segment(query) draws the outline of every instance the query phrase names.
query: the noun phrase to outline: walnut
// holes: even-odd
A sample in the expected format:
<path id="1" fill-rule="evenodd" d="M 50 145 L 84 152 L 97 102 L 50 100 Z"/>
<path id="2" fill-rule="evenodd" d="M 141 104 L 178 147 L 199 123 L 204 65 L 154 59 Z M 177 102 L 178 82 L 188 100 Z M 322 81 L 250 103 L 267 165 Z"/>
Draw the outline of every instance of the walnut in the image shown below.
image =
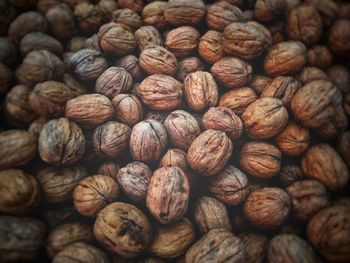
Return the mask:
<path id="1" fill-rule="evenodd" d="M 182 169 L 185 173 L 188 172 L 189 168 L 186 161 L 186 152 L 182 150 L 178 149 L 169 149 L 163 156 L 160 160 L 159 163 L 159 167 L 172 166 L 177 166 Z"/>
<path id="2" fill-rule="evenodd" d="M 110 177 L 116 181 L 117 181 L 117 175 L 120 169 L 120 165 L 117 163 L 113 161 L 108 161 L 100 165 L 96 173 L 97 174 L 105 175 L 106 176 Z"/>
<path id="3" fill-rule="evenodd" d="M 153 1 L 145 6 L 142 11 L 142 19 L 145 24 L 153 26 L 159 30 L 166 29 L 168 26 L 168 22 L 166 21 L 164 12 L 167 7 L 168 7 L 168 3 L 167 2 L 159 1 Z"/>
<path id="4" fill-rule="evenodd" d="M 249 84 L 249 87 L 253 89 L 254 90 L 256 94 L 260 95 L 267 87 L 269 87 L 272 81 L 272 79 L 266 76 L 262 75 L 254 75 Z"/>
<path id="5" fill-rule="evenodd" d="M 86 87 L 81 83 L 76 80 L 75 78 L 68 74 L 64 74 L 62 78 L 62 83 L 63 83 L 70 89 L 74 96 L 77 96 L 82 95 L 87 93 Z"/>
<path id="6" fill-rule="evenodd" d="M 166 34 L 165 44 L 168 50 L 178 57 L 183 57 L 187 56 L 193 52 L 197 47 L 199 43 L 200 35 L 199 31 L 196 29 L 192 27 L 188 26 L 182 26 L 174 29 L 170 31 Z"/>
<path id="7" fill-rule="evenodd" d="M 113 0 L 100 0 L 96 6 L 96 7 L 104 23 L 105 22 L 109 22 L 112 18 L 113 13 L 118 7 L 117 2 Z"/>
<path id="8" fill-rule="evenodd" d="M 165 9 L 164 14 L 166 20 L 171 24 L 176 26 L 187 25 L 191 25 L 193 26 L 199 24 L 204 18 L 206 10 L 205 4 L 200 0 L 169 0 L 168 5 Z"/>
<path id="9" fill-rule="evenodd" d="M 93 34 L 93 35 L 85 40 L 83 48 L 84 47 L 86 49 L 91 49 L 101 52 L 101 48 L 99 47 L 98 38 L 97 34 Z"/>
<path id="10" fill-rule="evenodd" d="M 318 68 L 314 67 L 304 67 L 299 76 L 300 81 L 305 84 L 312 81 L 317 80 L 328 80 L 328 77 L 324 71 Z"/>
<path id="11" fill-rule="evenodd" d="M 146 114 L 145 120 L 155 120 L 162 124 L 164 124 L 164 122 L 168 114 L 167 112 L 150 111 L 147 115 Z"/>
<path id="12" fill-rule="evenodd" d="M 157 29 L 155 27 L 151 26 L 141 26 L 135 33 L 135 37 L 140 51 L 142 52 L 147 46 L 152 45 L 160 46 L 164 46 L 163 40 L 161 35 Z"/>
<path id="13" fill-rule="evenodd" d="M 349 28 L 350 24 L 350 21 L 345 19 L 340 19 L 335 21 L 330 30 L 328 37 L 328 44 L 329 48 L 333 51 L 333 53 L 341 57 L 345 56 L 343 57 L 349 58 L 350 44 L 349 46 L 350 32 Z"/>
<path id="14" fill-rule="evenodd" d="M 341 10 L 346 10 L 346 7 L 338 6 L 338 3 L 335 2 L 330 0 L 306 0 L 306 3 L 313 5 L 317 10 L 321 16 L 323 23 L 327 27 L 331 25 L 338 16 L 338 14 L 341 18 Z"/>
<path id="15" fill-rule="evenodd" d="M 118 0 L 118 6 L 121 8 L 128 8 L 134 11 L 135 12 L 141 12 L 144 6 L 143 0 Z"/>
<path id="16" fill-rule="evenodd" d="M 86 33 L 91 32 L 98 30 L 102 23 L 102 18 L 97 7 L 95 5 L 91 4 L 88 2 L 83 2 L 81 3 L 76 5 L 74 9 L 74 14 L 77 22 L 81 31 Z"/>
<path id="17" fill-rule="evenodd" d="M 245 246 L 247 253 L 247 257 L 246 259 L 248 263 L 261 263 L 265 262 L 266 258 L 266 249 L 267 251 L 269 241 L 268 238 L 262 235 L 250 232 L 246 232 L 239 235 L 239 236 Z"/>
<path id="18" fill-rule="evenodd" d="M 47 121 L 47 119 L 43 117 L 41 117 L 31 122 L 31 123 L 28 128 L 28 130 L 31 134 L 37 138 L 39 137 L 41 131 L 43 126 L 44 126 Z"/>
<path id="19" fill-rule="evenodd" d="M 249 105 L 254 102 L 258 99 L 258 97 L 255 92 L 251 88 L 247 87 L 244 87 L 240 88 L 236 88 L 229 91 L 220 96 L 219 105 L 220 106 L 228 108 L 232 110 L 235 114 L 240 115 L 244 112 Z"/>
<path id="20" fill-rule="evenodd" d="M 60 207 L 62 206 L 47 209 L 42 216 L 47 226 L 49 231 L 51 231 L 61 225 L 71 223 L 76 221 L 78 217 L 78 213 L 76 211 L 73 206 L 69 206 L 65 205 L 64 206 Z"/>
<path id="21" fill-rule="evenodd" d="M 188 57 L 181 59 L 178 63 L 177 67 L 177 71 L 176 76 L 178 80 L 183 81 L 188 74 L 198 71 L 203 71 L 205 68 L 205 66 L 203 62 L 200 58 L 196 57 Z"/>
<path id="22" fill-rule="evenodd" d="M 200 41 L 198 47 L 198 52 L 201 57 L 207 62 L 211 64 L 213 64 L 222 59 L 224 55 L 223 53 L 222 44 L 222 33 L 212 30 L 208 30 L 200 39 Z"/>
<path id="23" fill-rule="evenodd" d="M 139 64 L 139 59 L 133 55 L 127 55 L 123 57 L 122 57 L 116 61 L 115 66 L 125 68 L 131 75 L 134 81 L 140 80 L 143 75 L 143 72 Z"/>
<path id="24" fill-rule="evenodd" d="M 320 45 L 316 45 L 308 49 L 306 56 L 307 56 L 307 63 L 311 66 L 317 67 L 323 69 L 328 67 L 332 64 L 333 56 L 331 52 L 327 46 Z"/>
<path id="25" fill-rule="evenodd" d="M 112 21 L 116 23 L 124 25 L 124 26 L 132 32 L 136 31 L 137 29 L 141 27 L 142 23 L 141 17 L 134 11 L 128 8 L 123 8 L 125 9 L 117 9 L 113 12 L 112 17 Z"/>
<path id="26" fill-rule="evenodd" d="M 349 168 L 350 166 L 350 131 L 346 131 L 339 137 L 337 147 L 339 154 L 340 154 L 347 165 Z"/>
<path id="27" fill-rule="evenodd" d="M 344 94 L 349 93 L 350 93 L 350 72 L 345 66 L 339 65 L 331 65 L 327 70 L 327 75 L 330 81 L 332 81 L 335 85 L 336 83 L 336 87 L 341 90 Z"/>
<path id="28" fill-rule="evenodd" d="M 279 178 L 281 182 L 284 186 L 288 186 L 294 182 L 298 181 L 299 180 L 304 179 L 304 175 L 302 170 L 300 166 L 296 165 L 285 165 L 283 166 L 282 167 L 279 176 Z"/>
<path id="29" fill-rule="evenodd" d="M 63 47 L 61 43 L 59 41 L 52 37 L 44 33 L 40 32 L 33 32 L 26 34 L 21 40 L 19 49 L 21 54 L 23 57 L 25 56 L 32 51 L 36 50 L 40 50 L 44 49 L 53 53 L 59 56 L 63 54 Z"/>
<path id="30" fill-rule="evenodd" d="M 60 39 L 67 39 L 71 37 L 72 37 L 76 30 L 75 18 L 73 12 L 66 4 L 62 3 L 63 4 L 58 4 L 52 7 L 47 11 L 45 15 L 49 23 L 49 26 L 51 30 L 52 35 Z"/>
<path id="31" fill-rule="evenodd" d="M 255 18 L 259 21 L 264 22 L 270 22 L 274 20 L 277 20 L 283 17 L 283 16 L 286 12 L 287 8 L 287 1 L 283 0 L 274 0 L 270 1 L 266 0 L 257 0 L 255 4 L 254 11 Z"/>
<path id="32" fill-rule="evenodd" d="M 118 94 L 112 99 L 112 103 L 114 107 L 117 120 L 121 122 L 126 124 L 131 127 L 143 120 L 143 115 L 144 115 L 141 101 L 137 98 L 137 96 L 129 94 Z"/>

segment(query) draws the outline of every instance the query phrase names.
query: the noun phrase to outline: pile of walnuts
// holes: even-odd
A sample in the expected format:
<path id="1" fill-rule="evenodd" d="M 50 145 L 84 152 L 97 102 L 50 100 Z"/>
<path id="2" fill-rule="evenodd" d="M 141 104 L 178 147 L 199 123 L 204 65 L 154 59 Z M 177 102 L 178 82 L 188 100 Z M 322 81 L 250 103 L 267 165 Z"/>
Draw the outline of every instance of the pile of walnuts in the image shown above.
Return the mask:
<path id="1" fill-rule="evenodd" d="M 100 263 L 138 262 L 215 263 L 350 262 L 350 187 L 349 178 L 350 156 L 350 3 L 344 0 L 173 0 L 165 1 L 131 0 L 0 0 L 0 97 L 1 101 L 0 152 L 0 262 L 16 262 L 21 261 L 67 263 L 73 262 Z"/>

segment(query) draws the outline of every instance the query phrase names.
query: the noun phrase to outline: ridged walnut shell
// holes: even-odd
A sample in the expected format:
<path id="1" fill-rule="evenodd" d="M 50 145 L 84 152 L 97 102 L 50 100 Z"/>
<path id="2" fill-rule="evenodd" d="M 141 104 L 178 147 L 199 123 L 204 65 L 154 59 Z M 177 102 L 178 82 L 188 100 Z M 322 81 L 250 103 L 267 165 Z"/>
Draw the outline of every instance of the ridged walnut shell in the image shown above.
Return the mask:
<path id="1" fill-rule="evenodd" d="M 155 1 L 148 4 L 143 8 L 142 13 L 142 19 L 144 23 L 144 24 L 153 26 L 159 30 L 160 30 L 164 29 L 168 27 L 168 23 L 165 18 L 164 12 L 167 7 L 168 7 L 168 3 L 167 2 L 159 1 Z"/>
<path id="2" fill-rule="evenodd" d="M 213 64 L 223 58 L 224 54 L 223 55 L 222 44 L 222 33 L 212 30 L 208 30 L 200 39 L 200 41 L 198 47 L 198 52 L 201 57 L 207 62 L 211 64 Z"/>
<path id="3" fill-rule="evenodd" d="M 128 125 L 129 127 L 133 127 L 136 124 L 143 120 L 144 112 L 144 110 L 141 102 L 137 96 L 130 94 L 119 94 L 112 99 L 112 103 L 114 107 L 117 120 Z"/>
<path id="4" fill-rule="evenodd" d="M 170 31 L 166 34 L 165 41 L 166 48 L 171 52 L 178 57 L 183 57 L 187 56 L 193 52 L 197 47 L 199 42 L 200 36 L 200 34 L 198 30 L 192 27 L 188 26 L 181 26 L 183 27 L 178 27 Z"/>
<path id="5" fill-rule="evenodd" d="M 153 45 L 160 46 L 164 46 L 164 42 L 162 37 L 160 33 L 155 27 L 151 26 L 143 26 L 136 30 L 135 32 L 135 36 L 140 52 L 141 52 L 148 46 Z"/>
<path id="6" fill-rule="evenodd" d="M 248 87 L 243 87 L 241 88 L 236 88 L 229 91 L 225 93 L 220 96 L 219 105 L 220 106 L 225 107 L 230 109 L 235 113 L 240 116 L 246 109 L 249 105 L 258 99 L 258 97 L 254 90 Z"/>
<path id="7" fill-rule="evenodd" d="M 185 25 L 196 25 L 200 23 L 204 18 L 206 12 L 206 8 L 204 3 L 200 0 L 170 0 L 164 12 L 165 19 L 171 24 L 176 26 Z"/>

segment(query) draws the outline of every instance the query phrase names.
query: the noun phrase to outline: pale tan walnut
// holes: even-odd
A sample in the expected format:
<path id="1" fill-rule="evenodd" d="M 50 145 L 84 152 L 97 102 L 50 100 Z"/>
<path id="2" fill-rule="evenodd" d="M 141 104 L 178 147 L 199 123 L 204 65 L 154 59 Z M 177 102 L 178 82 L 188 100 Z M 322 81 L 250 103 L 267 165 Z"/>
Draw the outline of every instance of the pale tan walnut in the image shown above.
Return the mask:
<path id="1" fill-rule="evenodd" d="M 291 121 L 288 124 L 276 138 L 275 142 L 283 154 L 290 156 L 299 156 L 309 147 L 311 138 L 309 130 Z"/>
<path id="2" fill-rule="evenodd" d="M 193 245 L 186 253 L 185 262 L 192 263 L 217 263 L 232 262 L 230 263 L 246 262 L 246 250 L 244 245 L 240 238 L 236 237 L 229 231 L 225 229 L 213 229 L 206 234 Z"/>
<path id="3" fill-rule="evenodd" d="M 306 63 L 306 52 L 307 50 L 304 44 L 298 41 L 287 41 L 281 42 L 276 44 L 270 48 L 265 58 L 264 63 L 264 69 L 267 74 L 271 76 L 287 75 L 291 75 L 300 72 Z"/>
<path id="4" fill-rule="evenodd" d="M 178 221 L 183 218 L 187 211 L 189 199 L 189 193 L 190 189 L 189 182 L 184 172 L 178 166 L 166 166 L 158 169 L 154 172 L 149 184 L 146 200 L 146 205 L 150 212 L 157 221 L 162 224 L 169 224 Z"/>
<path id="5" fill-rule="evenodd" d="M 136 81 L 140 80 L 142 78 L 143 74 L 143 72 L 139 64 L 139 60 L 136 56 L 132 55 L 126 55 L 116 60 L 115 66 L 125 68 L 131 75 L 133 80 Z"/>
<path id="6" fill-rule="evenodd" d="M 94 235 L 97 241 L 99 241 L 105 248 L 114 252 L 126 258 L 132 258 L 142 253 L 151 243 L 153 236 L 153 230 L 147 218 L 141 210 L 130 204 L 119 202 L 111 203 L 98 213 L 94 226 Z"/>
<path id="7" fill-rule="evenodd" d="M 324 186 L 318 181 L 311 179 L 296 181 L 286 188 L 286 190 L 289 194 L 291 198 L 293 207 L 292 215 L 302 221 L 307 221 L 311 219 L 311 217 L 324 208 L 328 207 L 330 205 L 329 194 Z"/>
<path id="8" fill-rule="evenodd" d="M 45 227 L 44 223 L 37 219 L 26 217 L 18 217 L 2 215 L 0 217 L 0 236 L 2 237 L 0 240 L 0 262 L 13 262 L 33 260 L 38 256 L 45 243 L 45 238 L 46 234 Z"/>
<path id="9" fill-rule="evenodd" d="M 199 71 L 188 74 L 184 80 L 184 90 L 186 101 L 189 107 L 193 110 L 198 111 L 202 111 L 217 105 L 219 97 L 219 93 L 218 86 L 213 77 L 210 73 L 202 71 Z"/>
<path id="10" fill-rule="evenodd" d="M 111 21 L 115 22 L 116 23 L 124 25 L 129 31 L 133 32 L 140 28 L 142 24 L 142 20 L 138 13 L 128 8 L 125 8 L 121 9 L 117 9 L 113 12 Z"/>
<path id="11" fill-rule="evenodd" d="M 176 258 L 185 253 L 195 240 L 195 230 L 193 225 L 189 219 L 185 218 L 177 222 L 167 226 L 162 226 L 160 225 L 156 227 L 154 239 L 153 239 L 152 243 L 148 249 L 148 252 L 152 255 L 162 258 L 171 259 Z"/>
<path id="12" fill-rule="evenodd" d="M 187 172 L 189 169 L 188 165 L 186 161 L 186 152 L 182 150 L 178 149 L 169 149 L 163 156 L 160 160 L 159 163 L 159 167 L 170 166 L 177 166 L 183 170 L 185 172 Z"/>
<path id="13" fill-rule="evenodd" d="M 243 12 L 242 12 L 240 8 L 226 1 L 219 1 L 208 6 L 207 11 L 206 18 L 206 22 L 209 28 L 210 29 L 219 31 L 223 31 L 225 28 L 227 26 L 233 22 L 240 22 L 244 20 Z"/>
<path id="14" fill-rule="evenodd" d="M 211 181 L 209 190 L 216 198 L 228 206 L 232 206 L 237 205 L 241 203 L 245 200 L 249 193 L 249 184 L 247 176 L 240 170 L 232 165 L 228 165 Z"/>
<path id="15" fill-rule="evenodd" d="M 53 37 L 41 32 L 33 32 L 26 34 L 22 39 L 19 48 L 21 54 L 23 57 L 33 50 L 36 50 L 45 49 L 57 55 L 61 55 L 64 51 L 63 46 L 58 40 Z M 10 52 L 12 51 L 7 51 Z"/>
<path id="16" fill-rule="evenodd" d="M 146 199 L 147 192 L 150 180 L 152 176 L 152 172 L 150 168 L 145 164 L 141 162 L 131 162 L 124 167 L 120 169 L 117 175 L 117 181 L 119 186 L 125 195 L 131 200 L 138 203 L 144 203 Z"/>
<path id="17" fill-rule="evenodd" d="M 92 227 L 87 224 L 79 222 L 71 222 L 73 223 L 64 224 L 59 226 L 52 231 L 49 235 L 47 241 L 47 247 L 46 247 L 48 255 L 52 258 L 58 253 L 62 251 L 65 247 L 71 244 L 79 241 L 82 242 L 93 242 L 93 236 Z"/>
<path id="18" fill-rule="evenodd" d="M 350 260 L 350 235 L 348 234 L 350 230 L 350 210 L 348 206 L 343 206 L 339 205 L 324 209 L 318 213 L 309 221 L 306 232 L 308 238 L 313 245 L 324 258 L 332 262 L 346 262 Z"/>
<path id="19" fill-rule="evenodd" d="M 333 55 L 327 46 L 323 45 L 318 45 L 311 47 L 307 52 L 307 63 L 311 66 L 317 67 L 323 69 L 329 67 L 332 63 L 333 59 Z"/>
<path id="20" fill-rule="evenodd" d="M 95 217 L 98 213 L 100 211 L 109 204 L 115 201 L 119 196 L 119 189 L 118 185 L 116 181 L 110 177 L 102 175 L 96 175 L 83 178 L 75 188 L 73 192 L 73 196 L 74 206 L 77 211 L 82 215 L 90 217 Z"/>
<path id="21" fill-rule="evenodd" d="M 350 72 L 348 68 L 344 66 L 340 65 L 333 65 L 329 67 L 328 67 L 326 72 L 329 79 L 331 81 L 345 94 L 350 93 Z"/>
<path id="22" fill-rule="evenodd" d="M 164 12 L 167 7 L 168 7 L 168 3 L 167 2 L 159 1 L 153 1 L 145 6 L 142 11 L 142 19 L 144 23 L 144 24 L 153 26 L 159 30 L 166 29 L 168 26 L 168 22 L 166 21 Z"/>
<path id="23" fill-rule="evenodd" d="M 324 143 L 320 143 L 313 146 L 308 149 L 304 156 L 302 160 L 302 168 L 306 176 L 319 181 L 329 190 L 334 191 L 338 190 L 344 187 L 348 183 L 349 179 L 349 173 L 348 169 L 346 165 L 340 156 L 335 150 L 334 148 L 329 145 Z"/>
<path id="24" fill-rule="evenodd" d="M 271 21 L 282 19 L 285 14 L 287 10 L 288 5 L 286 0 L 271 0 L 273 1 L 265 0 L 258 0 L 255 2 L 254 11 L 254 15 L 257 20 L 263 22 L 273 22 Z"/>
<path id="25" fill-rule="evenodd" d="M 296 235 L 292 234 L 280 234 L 273 237 L 270 241 L 268 247 L 267 254 L 267 258 L 268 262 L 274 263 L 291 262 L 305 262 L 316 263 L 321 261 L 312 247 L 307 241 Z"/>
<path id="26" fill-rule="evenodd" d="M 142 26 L 134 33 L 140 52 L 141 52 L 148 46 L 152 45 L 160 46 L 164 47 L 164 42 L 162 37 L 160 33 L 155 27 L 151 26 Z"/>
<path id="27" fill-rule="evenodd" d="M 117 120 L 128 125 L 128 126 L 132 127 L 136 124 L 143 120 L 144 112 L 141 102 L 137 96 L 130 94 L 119 94 L 112 98 L 112 103 L 114 107 Z"/>
<path id="28" fill-rule="evenodd" d="M 168 50 L 178 57 L 184 57 L 188 55 L 194 51 L 197 47 L 199 43 L 200 35 L 199 31 L 196 29 L 190 26 L 182 26 L 174 29 L 170 31 L 166 34 L 165 40 L 165 44 Z"/>
<path id="29" fill-rule="evenodd" d="M 271 178 L 275 176 L 280 172 L 282 161 L 282 153 L 277 147 L 272 144 L 265 142 L 255 141 L 251 141 L 244 144 L 240 152 L 239 158 L 239 162 L 244 171 L 255 177 L 260 178 L 266 179 Z"/>
<path id="30" fill-rule="evenodd" d="M 287 109 L 283 105 L 282 101 L 278 99 L 274 98 L 260 98 L 255 101 L 248 106 L 241 116 L 246 130 L 250 138 L 255 139 L 263 139 L 270 138 L 276 135 L 282 131 L 287 124 L 289 118 Z"/>
<path id="31" fill-rule="evenodd" d="M 312 81 L 317 80 L 328 80 L 328 77 L 326 73 L 322 70 L 316 67 L 304 67 L 299 76 L 300 81 L 305 84 Z"/>
<path id="32" fill-rule="evenodd" d="M 193 170 L 205 176 L 217 175 L 226 165 L 231 156 L 233 149 L 233 145 L 231 141 L 225 132 L 209 129 L 200 134 L 193 142 L 190 147 L 186 158 L 189 165 Z"/>
<path id="33" fill-rule="evenodd" d="M 118 7 L 123 8 L 128 8 L 136 12 L 140 13 L 144 7 L 144 0 L 118 0 Z"/>
<path id="34" fill-rule="evenodd" d="M 201 57 L 207 62 L 211 64 L 213 64 L 223 58 L 224 54 L 223 55 L 222 42 L 222 33 L 212 30 L 208 30 L 200 39 L 200 41 L 198 47 L 198 52 Z"/>
<path id="35" fill-rule="evenodd" d="M 111 177 L 113 179 L 116 181 L 117 181 L 117 175 L 121 167 L 120 167 L 119 163 L 118 163 L 114 161 L 108 161 L 106 162 L 101 164 L 98 169 L 96 173 L 97 174 L 99 174 Z"/>
<path id="36" fill-rule="evenodd" d="M 38 205 L 40 201 L 40 196 L 39 185 L 35 178 L 31 175 L 24 172 L 25 171 L 14 169 L 7 170 L 2 170 L 0 173 L 0 209 L 1 213 L 16 215 L 23 215 L 28 214 L 34 210 Z"/>
<path id="37" fill-rule="evenodd" d="M 348 58 L 350 57 L 350 46 L 349 42 L 350 38 L 350 21 L 346 19 L 337 19 L 333 24 L 328 35 L 328 45 L 329 47 L 335 55 Z"/>
<path id="38" fill-rule="evenodd" d="M 177 110 L 170 113 L 167 117 L 164 122 L 164 126 L 167 132 L 170 142 L 176 147 L 182 150 L 187 151 L 190 146 L 195 139 L 201 132 L 200 126 L 195 118 L 189 113 L 185 111 L 181 110 Z"/>
<path id="39" fill-rule="evenodd" d="M 246 109 L 251 103 L 255 102 L 258 98 L 258 97 L 254 91 L 254 90 L 248 87 L 244 87 L 240 88 L 236 88 L 229 91 L 220 96 L 219 104 L 217 105 L 231 109 L 233 112 L 240 116 Z"/>
<path id="40" fill-rule="evenodd" d="M 58 168 L 54 167 L 46 167 L 38 171 L 38 172 L 35 176 L 39 183 L 42 195 L 44 200 L 49 203 L 58 203 L 65 202 L 71 200 L 74 188 L 78 185 L 79 181 L 88 176 L 87 175 L 85 168 L 77 166 L 77 167 Z"/>
<path id="41" fill-rule="evenodd" d="M 251 232 L 246 232 L 239 235 L 245 247 L 247 252 L 247 256 L 246 261 L 248 263 L 262 263 L 266 261 L 266 251 L 268 247 L 269 242 L 268 238 L 263 235 Z"/>
<path id="42" fill-rule="evenodd" d="M 223 85 L 228 88 L 237 88 L 243 86 L 251 80 L 252 76 L 252 72 L 253 70 L 250 64 L 241 59 L 234 57 L 224 57 L 213 65 L 210 71 L 216 80 Z"/>
<path id="43" fill-rule="evenodd" d="M 261 55 L 268 48 L 272 45 L 272 39 L 271 34 L 268 29 L 261 24 L 251 21 L 249 22 L 235 22 L 228 25 L 224 30 L 222 36 L 222 41 L 223 49 L 225 53 L 231 56 L 236 56 L 240 57 L 244 59 L 250 59 L 255 58 Z"/>
<path id="44" fill-rule="evenodd" d="M 164 111 L 168 111 L 179 107 L 182 101 L 183 92 L 182 89 L 182 84 L 174 78 L 170 76 L 159 74 L 156 74 L 149 76 L 143 80 L 137 90 L 138 95 L 143 103 L 147 106 L 154 110 Z"/>
<path id="45" fill-rule="evenodd" d="M 68 101 L 66 105 L 65 113 L 66 117 L 82 125 L 91 127 L 95 127 L 108 121 L 112 116 L 114 112 L 113 106 L 110 100 L 106 96 L 98 94 L 86 94 L 77 97 Z"/>
<path id="46" fill-rule="evenodd" d="M 288 186 L 294 182 L 304 179 L 304 175 L 302 170 L 300 166 L 291 164 L 287 164 L 289 165 L 283 165 L 280 172 L 278 176 L 280 181 L 284 186 Z"/>
<path id="47" fill-rule="evenodd" d="M 339 138 L 338 140 L 337 149 L 339 153 L 342 157 L 347 166 L 350 167 L 350 131 L 345 131 Z"/>
<path id="48" fill-rule="evenodd" d="M 171 24 L 176 26 L 185 25 L 190 25 L 194 26 L 199 24 L 205 17 L 206 9 L 205 5 L 202 0 L 169 0 L 168 5 L 164 11 L 165 19 Z"/>
<path id="49" fill-rule="evenodd" d="M 151 74 L 162 74 L 169 75 L 173 76 L 177 69 L 177 60 L 174 54 L 173 54 L 162 46 L 154 45 L 149 45 L 144 48 L 140 55 L 139 63 L 141 67 L 146 73 Z"/>
<path id="50" fill-rule="evenodd" d="M 21 166 L 28 163 L 30 161 L 35 157 L 37 149 L 37 144 L 35 136 L 28 132 L 23 130 L 8 130 L 0 132 L 0 170 L 4 169 L 9 168 Z"/>
<path id="51" fill-rule="evenodd" d="M 88 2 L 82 2 L 74 6 L 74 14 L 78 25 L 80 30 L 87 33 L 90 32 L 94 32 L 98 30 L 102 23 L 102 17 L 98 10 L 97 6 L 93 5 Z"/>
<path id="52" fill-rule="evenodd" d="M 197 71 L 201 71 L 205 70 L 205 66 L 203 62 L 200 58 L 196 57 L 188 57 L 181 59 L 178 63 L 177 67 L 176 78 L 180 81 L 184 81 L 185 77 L 189 74 Z"/>
<path id="53" fill-rule="evenodd" d="M 198 227 L 201 233 L 204 234 L 208 232 L 213 229 L 225 229 L 231 232 L 232 228 L 229 218 L 227 209 L 224 204 L 220 201 L 213 197 L 205 196 L 201 196 L 197 201 L 194 207 L 193 214 L 194 220 Z"/>
<path id="54" fill-rule="evenodd" d="M 65 248 L 54 257 L 52 262 L 55 263 L 83 262 L 90 263 L 98 262 L 101 263 L 107 263 L 109 262 L 108 258 L 103 251 L 95 247 L 84 242 L 76 242 L 66 246 Z"/>
<path id="55" fill-rule="evenodd" d="M 286 192 L 280 188 L 272 187 L 266 187 L 252 192 L 248 197 L 246 201 L 243 206 L 244 216 L 255 226 L 262 229 L 273 229 L 281 226 L 288 217 L 291 210 L 291 199 L 287 192 Z"/>
<path id="56" fill-rule="evenodd" d="M 259 95 L 271 84 L 272 80 L 272 79 L 266 76 L 262 75 L 254 75 L 252 79 L 249 84 L 249 87 L 252 88 L 255 92 L 255 93 Z"/>

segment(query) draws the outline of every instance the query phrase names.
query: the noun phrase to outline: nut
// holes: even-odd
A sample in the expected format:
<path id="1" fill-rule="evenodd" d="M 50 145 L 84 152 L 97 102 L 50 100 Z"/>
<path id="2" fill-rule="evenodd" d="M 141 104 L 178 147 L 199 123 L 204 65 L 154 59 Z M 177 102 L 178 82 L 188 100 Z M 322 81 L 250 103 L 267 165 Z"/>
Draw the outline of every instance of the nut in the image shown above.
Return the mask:
<path id="1" fill-rule="evenodd" d="M 178 57 L 183 57 L 187 56 L 191 53 L 197 48 L 199 41 L 200 37 L 200 33 L 195 28 L 188 26 L 181 26 L 183 27 L 178 27 L 170 31 L 166 34 L 165 44 L 168 50 Z M 197 1 L 201 1 L 199 0 L 194 0 Z M 170 2 L 169 5 L 170 7 Z"/>
<path id="2" fill-rule="evenodd" d="M 225 107 L 230 109 L 236 114 L 240 116 L 246 109 L 251 103 L 255 102 L 258 98 L 258 97 L 255 92 L 251 88 L 247 87 L 244 87 L 240 88 L 236 88 L 229 91 L 220 96 L 219 105 L 220 106 Z"/>
<path id="3" fill-rule="evenodd" d="M 139 100 L 137 96 L 129 94 L 117 94 L 112 100 L 112 104 L 113 104 L 117 120 L 121 122 L 126 124 L 131 127 L 143 120 L 143 116 L 144 114 L 142 104 L 140 100 Z"/>
<path id="4" fill-rule="evenodd" d="M 206 10 L 205 5 L 201 0 L 168 0 L 168 6 L 164 9 L 164 14 L 166 21 L 173 25 L 177 26 L 186 25 L 196 25 L 200 23 L 204 18 Z"/>

